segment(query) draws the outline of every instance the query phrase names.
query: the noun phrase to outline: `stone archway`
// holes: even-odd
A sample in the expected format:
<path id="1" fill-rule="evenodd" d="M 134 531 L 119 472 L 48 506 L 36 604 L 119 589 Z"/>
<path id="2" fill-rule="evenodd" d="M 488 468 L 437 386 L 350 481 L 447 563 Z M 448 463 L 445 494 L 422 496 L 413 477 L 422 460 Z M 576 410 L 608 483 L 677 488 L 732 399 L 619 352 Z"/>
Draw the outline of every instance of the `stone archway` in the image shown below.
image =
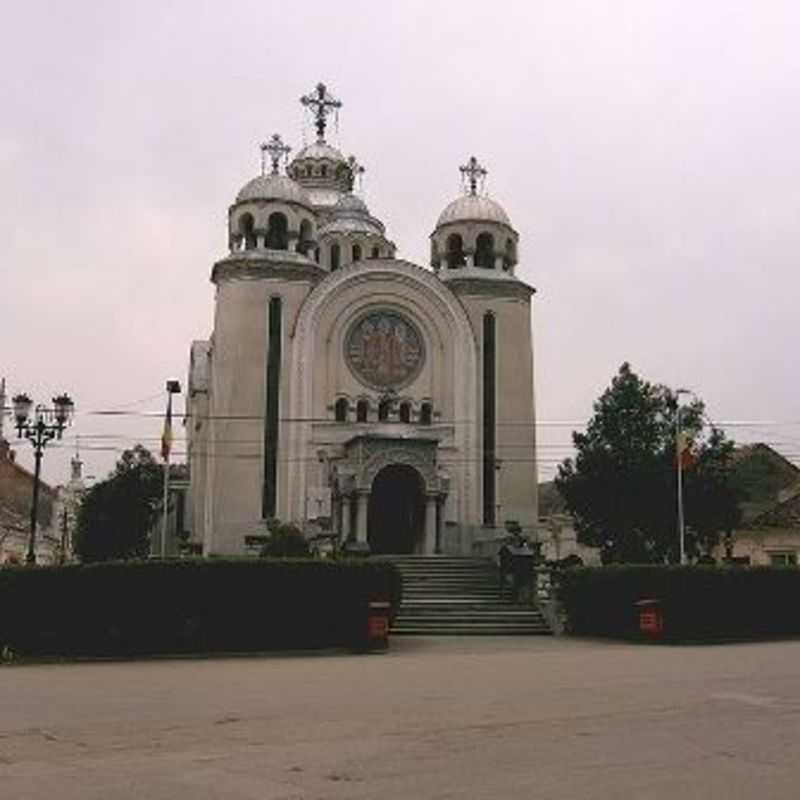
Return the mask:
<path id="1" fill-rule="evenodd" d="M 405 554 L 422 552 L 424 546 L 425 526 L 425 506 L 426 500 L 423 477 L 415 468 L 406 464 L 391 464 L 382 468 L 373 479 L 368 505 L 367 524 L 367 538 L 372 554 Z"/>

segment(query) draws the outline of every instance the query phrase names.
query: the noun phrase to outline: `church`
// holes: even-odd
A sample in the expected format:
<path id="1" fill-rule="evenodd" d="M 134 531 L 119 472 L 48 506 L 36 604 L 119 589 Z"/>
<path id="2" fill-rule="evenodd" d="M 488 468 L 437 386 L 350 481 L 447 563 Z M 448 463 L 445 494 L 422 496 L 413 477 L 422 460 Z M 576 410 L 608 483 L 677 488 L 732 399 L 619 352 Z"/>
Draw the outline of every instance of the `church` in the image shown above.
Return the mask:
<path id="1" fill-rule="evenodd" d="M 473 156 L 460 168 L 464 192 L 443 209 L 430 234 L 430 265 L 422 267 L 399 258 L 383 222 L 372 215 L 355 189 L 362 166 L 325 140 L 329 119 L 342 105 L 322 83 L 300 101 L 313 116 L 317 139 L 288 160 L 290 149 L 277 134 L 262 146 L 262 171 L 240 189 L 228 211 L 228 253 L 213 265 L 211 278 L 216 290 L 211 338 L 191 344 L 186 421 L 191 482 L 189 496 L 192 537 L 207 555 L 245 553 L 248 540 L 265 532 L 268 518 L 326 530 L 361 549 L 380 554 L 469 554 L 509 524 L 531 533 L 537 522 L 537 480 L 531 306 L 534 289 L 517 277 L 519 237 L 505 209 L 482 190 L 485 170 Z"/>

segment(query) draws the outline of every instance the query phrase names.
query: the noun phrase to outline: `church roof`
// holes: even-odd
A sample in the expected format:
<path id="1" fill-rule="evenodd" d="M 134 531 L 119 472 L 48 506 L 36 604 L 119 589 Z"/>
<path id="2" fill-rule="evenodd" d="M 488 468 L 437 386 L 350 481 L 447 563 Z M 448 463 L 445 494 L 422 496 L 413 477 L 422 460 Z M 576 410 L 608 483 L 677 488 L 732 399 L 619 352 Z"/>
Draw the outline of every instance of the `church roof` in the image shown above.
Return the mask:
<path id="1" fill-rule="evenodd" d="M 365 202 L 354 194 L 349 193 L 340 197 L 331 210 L 333 218 L 318 231 L 320 236 L 337 233 L 345 234 L 352 233 L 364 233 L 382 236 L 385 229 L 380 221 L 371 216 Z"/>
<path id="2" fill-rule="evenodd" d="M 312 202 L 308 194 L 298 183 L 286 176 L 273 174 L 257 176 L 247 183 L 239 192 L 236 199 L 237 203 L 255 200 L 279 200 L 296 203 L 311 208 Z"/>
<path id="3" fill-rule="evenodd" d="M 449 204 L 440 215 L 437 223 L 437 227 L 447 224 L 463 221 L 490 221 L 511 227 L 511 222 L 507 214 L 500 204 L 485 195 L 467 194 L 458 198 Z"/>
<path id="4" fill-rule="evenodd" d="M 306 146 L 300 150 L 293 160 L 294 162 L 306 159 L 328 159 L 332 161 L 345 162 L 346 160 L 342 153 L 338 149 L 323 141 L 318 140 Z"/>

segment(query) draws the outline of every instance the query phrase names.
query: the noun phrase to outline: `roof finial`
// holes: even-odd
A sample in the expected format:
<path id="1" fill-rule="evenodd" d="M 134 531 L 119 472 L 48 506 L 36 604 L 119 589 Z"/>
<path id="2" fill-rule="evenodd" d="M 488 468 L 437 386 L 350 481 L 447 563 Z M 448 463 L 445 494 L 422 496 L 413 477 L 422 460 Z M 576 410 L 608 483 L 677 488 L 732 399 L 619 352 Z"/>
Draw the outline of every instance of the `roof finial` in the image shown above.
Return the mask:
<path id="1" fill-rule="evenodd" d="M 487 174 L 487 170 L 480 164 L 475 156 L 471 156 L 467 164 L 459 167 L 461 174 L 468 182 L 468 193 L 473 196 L 477 194 L 478 186 L 478 181 L 480 180 L 482 189 L 483 180 Z"/>
<path id="2" fill-rule="evenodd" d="M 359 163 L 354 155 L 350 155 L 347 160 L 348 172 L 348 187 L 350 192 L 353 192 L 356 180 L 360 180 L 366 169 Z"/>
<path id="3" fill-rule="evenodd" d="M 266 163 L 266 155 L 269 154 L 272 166 L 272 175 L 278 175 L 278 167 L 281 157 L 288 159 L 288 154 L 291 150 L 291 147 L 283 143 L 280 134 L 274 133 L 268 142 L 260 144 L 261 154 L 261 171 L 262 177 L 265 173 Z"/>
<path id="4" fill-rule="evenodd" d="M 315 91 L 300 98 L 301 104 L 307 108 L 311 108 L 315 119 L 318 141 L 323 142 L 326 125 L 326 118 L 332 110 L 337 110 L 343 106 L 341 102 L 328 93 L 327 88 L 324 83 L 319 82 L 316 87 Z"/>

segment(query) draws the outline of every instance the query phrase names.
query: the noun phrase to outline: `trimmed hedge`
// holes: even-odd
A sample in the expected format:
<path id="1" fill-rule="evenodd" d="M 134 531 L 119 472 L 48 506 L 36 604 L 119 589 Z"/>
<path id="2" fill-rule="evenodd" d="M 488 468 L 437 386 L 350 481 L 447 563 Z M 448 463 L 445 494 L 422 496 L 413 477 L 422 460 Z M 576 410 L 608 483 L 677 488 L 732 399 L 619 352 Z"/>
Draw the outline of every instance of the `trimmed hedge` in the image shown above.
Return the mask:
<path id="1" fill-rule="evenodd" d="M 577 634 L 628 638 L 639 636 L 637 601 L 645 599 L 661 600 L 664 616 L 664 638 L 671 640 L 703 640 L 783 637 L 800 635 L 800 570 L 793 567 L 708 567 L 610 566 L 599 568 L 582 568 L 566 571 L 559 575 L 557 593 L 567 617 L 567 630 Z"/>
<path id="2" fill-rule="evenodd" d="M 387 562 L 369 561 L 191 559 L 187 560 L 111 563 L 34 568 L 18 567 L 0 569 L 0 649 L 8 647 L 16 654 L 39 656 L 127 656 L 175 653 L 263 651 L 272 649 L 356 646 L 365 637 L 367 604 L 371 600 L 389 600 L 396 611 L 401 598 L 401 577 L 395 566 Z"/>

